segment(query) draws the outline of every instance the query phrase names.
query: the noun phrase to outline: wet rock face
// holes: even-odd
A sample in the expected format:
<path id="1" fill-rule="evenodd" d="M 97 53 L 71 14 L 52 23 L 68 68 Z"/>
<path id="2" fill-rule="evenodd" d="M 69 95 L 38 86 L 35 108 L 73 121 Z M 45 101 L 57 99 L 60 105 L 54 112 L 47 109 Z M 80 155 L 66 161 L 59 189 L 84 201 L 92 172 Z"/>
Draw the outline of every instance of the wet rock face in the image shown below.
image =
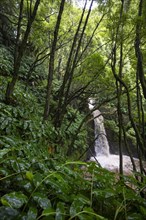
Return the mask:
<path id="1" fill-rule="evenodd" d="M 108 128 L 106 128 L 107 139 L 108 139 L 109 144 L 110 148 L 110 152 L 111 154 L 115 154 L 118 155 L 119 153 L 119 146 L 117 134 L 113 131 Z M 133 157 L 138 158 L 136 146 L 134 146 L 134 145 L 130 139 L 127 140 L 129 141 L 127 141 L 131 151 Z M 125 146 L 124 142 L 122 142 L 122 147 L 123 151 L 122 149 L 124 155 L 129 155 Z"/>

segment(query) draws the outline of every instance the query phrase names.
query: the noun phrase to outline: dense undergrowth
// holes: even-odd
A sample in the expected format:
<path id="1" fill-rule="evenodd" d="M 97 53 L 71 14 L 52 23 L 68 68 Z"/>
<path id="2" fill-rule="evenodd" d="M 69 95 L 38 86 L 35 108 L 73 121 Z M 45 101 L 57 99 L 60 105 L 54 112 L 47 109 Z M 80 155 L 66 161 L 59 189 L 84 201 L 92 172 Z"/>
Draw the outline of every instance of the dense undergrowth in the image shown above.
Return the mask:
<path id="1" fill-rule="evenodd" d="M 26 143 L 25 141 L 17 141 L 7 137 L 2 137 L 0 154 L 1 164 L 1 175 L 0 179 L 1 183 L 0 188 L 1 200 L 0 215 L 0 219 L 24 219 L 28 220 L 39 219 L 54 219 L 58 220 L 63 219 L 116 219 L 122 220 L 123 219 L 136 219 L 138 220 L 146 218 L 146 201 L 141 197 L 140 193 L 146 182 L 146 178 L 139 188 L 134 178 L 126 176 L 124 182 L 116 179 L 115 174 L 109 172 L 101 168 L 98 168 L 95 163 L 87 163 L 75 161 L 64 161 L 57 156 L 53 157 L 50 157 L 46 150 L 41 147 Z M 133 185 L 134 190 L 127 185 Z"/>
<path id="2" fill-rule="evenodd" d="M 76 153 L 74 155 L 74 159 L 70 160 L 65 156 L 72 137 L 84 116 L 70 107 L 67 116 L 64 120 L 64 126 L 57 132 L 49 119 L 47 123 L 42 123 L 43 102 L 43 98 L 39 100 L 38 95 L 43 97 L 43 94 L 37 92 L 42 88 L 38 86 L 38 90 L 27 88 L 27 91 L 23 82 L 19 81 L 15 90 L 14 99 L 16 96 L 16 102 L 12 105 L 7 105 L 2 100 L 0 106 L 0 194 L 1 198 L 0 203 L 0 220 L 13 220 L 20 219 L 24 220 L 53 219 L 59 220 L 72 219 L 89 220 L 98 219 L 141 220 L 146 218 L 146 200 L 142 198 L 141 193 L 144 189 L 146 181 L 144 176 L 143 181 L 140 185 L 133 177 L 125 177 L 120 181 L 114 174 L 96 166 L 96 164 L 92 162 L 87 163 L 79 161 L 75 161 Z M 74 150 L 79 155 L 85 149 L 80 146 L 85 146 L 86 131 L 83 129 L 77 139 Z M 1 100 L 4 99 L 4 93 L 6 86 L 6 79 L 1 77 Z M 72 126 L 68 126 L 69 118 L 75 116 L 74 122 Z M 65 130 L 65 126 L 69 129 Z"/>

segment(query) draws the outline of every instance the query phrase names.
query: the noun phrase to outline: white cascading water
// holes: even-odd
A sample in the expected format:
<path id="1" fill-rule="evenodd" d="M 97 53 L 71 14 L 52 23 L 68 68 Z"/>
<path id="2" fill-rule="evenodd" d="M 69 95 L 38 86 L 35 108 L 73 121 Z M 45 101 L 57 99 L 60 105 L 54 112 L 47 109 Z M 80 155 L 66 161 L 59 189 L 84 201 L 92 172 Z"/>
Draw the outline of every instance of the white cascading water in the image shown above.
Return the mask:
<path id="1" fill-rule="evenodd" d="M 103 156 L 101 155 L 109 156 L 109 145 L 106 135 L 106 133 L 104 125 L 104 119 L 99 110 L 95 110 L 93 113 L 94 118 L 95 130 L 95 148 L 96 156 Z"/>
<path id="2" fill-rule="evenodd" d="M 90 158 L 90 161 L 95 161 L 97 160 L 100 165 L 104 168 L 111 171 L 115 172 L 119 172 L 119 155 L 110 154 L 109 148 L 109 144 L 107 138 L 105 129 L 104 124 L 104 119 L 100 111 L 99 110 L 95 110 L 92 114 L 93 114 L 95 127 L 95 150 L 96 156 Z M 123 155 L 123 170 L 124 174 L 128 174 L 126 175 L 132 174 L 133 167 L 132 166 L 131 160 L 129 156 Z M 93 102 L 94 102 L 91 98 L 89 101 L 89 108 L 90 110 L 94 108 Z M 134 160 L 137 166 L 139 167 L 139 163 L 138 159 L 135 158 Z"/>

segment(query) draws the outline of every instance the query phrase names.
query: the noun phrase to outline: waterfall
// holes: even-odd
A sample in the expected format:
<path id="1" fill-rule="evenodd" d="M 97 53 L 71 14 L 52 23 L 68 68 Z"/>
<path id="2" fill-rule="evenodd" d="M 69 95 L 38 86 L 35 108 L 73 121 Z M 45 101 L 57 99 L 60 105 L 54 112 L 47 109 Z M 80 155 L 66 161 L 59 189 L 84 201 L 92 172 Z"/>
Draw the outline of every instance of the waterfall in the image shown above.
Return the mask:
<path id="1" fill-rule="evenodd" d="M 100 111 L 99 110 L 95 110 L 92 114 L 93 114 L 95 127 L 95 144 L 94 144 L 96 156 L 90 158 L 90 161 L 95 161 L 97 160 L 100 165 L 104 168 L 111 171 L 115 172 L 119 172 L 119 155 L 111 154 L 110 153 L 109 148 L 109 144 L 107 138 L 105 129 L 104 124 L 104 119 Z M 125 175 L 131 175 L 133 170 L 133 169 L 130 157 L 125 155 L 123 155 L 123 170 Z M 89 109 L 92 110 L 93 110 L 95 101 L 93 99 L 89 99 Z M 138 169 L 139 171 L 139 160 L 135 158 L 134 159 L 136 166 Z"/>
<path id="2" fill-rule="evenodd" d="M 95 130 L 95 148 L 96 156 L 105 155 L 105 156 L 109 156 L 109 146 L 107 138 L 105 129 L 104 124 L 104 119 L 99 110 L 95 110 L 93 113 L 94 118 Z"/>
<path id="3" fill-rule="evenodd" d="M 109 144 L 107 138 L 105 129 L 104 124 L 104 119 L 100 111 L 98 110 L 96 110 L 92 112 L 94 119 L 94 124 L 95 130 L 94 128 L 95 138 L 95 146 L 94 144 L 95 149 L 96 157 L 101 156 L 109 156 Z M 89 101 L 88 105 L 90 110 L 92 110 L 94 107 L 95 102 L 94 99 L 90 98 L 89 97 Z"/>

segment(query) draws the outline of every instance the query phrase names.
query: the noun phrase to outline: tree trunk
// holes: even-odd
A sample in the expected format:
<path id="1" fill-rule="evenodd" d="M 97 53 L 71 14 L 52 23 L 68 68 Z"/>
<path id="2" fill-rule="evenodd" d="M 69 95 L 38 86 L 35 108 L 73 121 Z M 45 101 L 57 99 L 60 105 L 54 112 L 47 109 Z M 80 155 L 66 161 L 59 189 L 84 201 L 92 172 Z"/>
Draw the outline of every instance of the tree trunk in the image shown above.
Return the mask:
<path id="1" fill-rule="evenodd" d="M 118 79 L 120 78 L 122 80 L 123 61 L 123 25 L 122 20 L 123 14 L 124 2 L 123 0 L 121 6 L 120 10 L 119 23 L 117 27 L 115 38 L 115 41 L 113 49 L 113 57 L 112 71 L 114 76 L 116 80 L 117 98 L 117 110 L 118 114 L 119 132 L 119 166 L 120 174 L 123 174 L 123 160 L 122 143 L 122 134 L 123 118 L 121 110 L 121 101 L 122 89 L 123 85 L 121 83 Z M 116 72 L 117 58 L 117 49 L 118 37 L 120 34 L 120 42 L 119 67 L 118 76 Z M 120 30 L 121 28 L 121 32 Z"/>
<path id="2" fill-rule="evenodd" d="M 25 51 L 27 42 L 31 29 L 33 23 L 35 19 L 39 4 L 40 4 L 40 0 L 36 0 L 36 2 L 32 13 L 29 17 L 27 24 L 27 27 L 24 36 L 22 40 L 22 43 L 19 45 L 21 26 L 22 17 L 23 11 L 23 0 L 22 0 L 20 4 L 20 8 L 18 24 L 17 29 L 16 45 L 15 48 L 14 61 L 13 76 L 11 82 L 8 83 L 6 91 L 5 100 L 7 104 L 11 104 L 10 103 L 12 99 L 12 96 L 14 91 L 15 85 L 19 77 L 19 71 L 22 58 Z"/>
<path id="3" fill-rule="evenodd" d="M 137 22 L 136 29 L 135 46 L 135 51 L 137 59 L 137 69 L 139 77 L 143 92 L 144 97 L 146 100 L 146 80 L 143 67 L 143 59 L 141 49 L 140 47 L 141 43 L 140 38 L 141 40 L 141 26 L 142 24 L 140 23 L 140 19 L 142 19 L 142 14 L 143 4 L 143 0 L 140 0 L 139 7 L 138 15 L 139 21 Z"/>
<path id="4" fill-rule="evenodd" d="M 69 57 L 67 61 L 66 68 L 63 80 L 63 82 L 60 89 L 59 94 L 59 98 L 57 110 L 56 114 L 55 127 L 60 127 L 62 119 L 61 120 L 62 116 L 62 111 L 65 112 L 65 108 L 63 111 L 62 106 L 62 105 L 64 94 L 66 84 L 68 80 L 71 68 L 72 62 L 73 57 L 75 48 L 77 43 L 78 36 L 81 26 L 85 12 L 86 7 L 87 3 L 87 0 L 86 0 L 84 6 L 80 19 L 76 32 L 74 36 L 73 42 L 71 47 Z"/>
<path id="5" fill-rule="evenodd" d="M 62 15 L 64 10 L 65 0 L 62 0 L 60 6 L 59 13 L 57 19 L 56 25 L 54 33 L 54 37 L 53 41 L 50 55 L 49 68 L 48 81 L 47 86 L 47 90 L 45 106 L 44 111 L 43 121 L 47 120 L 48 116 L 49 116 L 50 108 L 50 101 L 51 97 L 50 97 L 52 89 L 52 84 L 54 72 L 54 65 L 55 53 L 57 44 L 57 40 L 60 26 L 61 20 Z"/>
<path id="6" fill-rule="evenodd" d="M 77 60 L 81 45 L 84 33 L 87 25 L 91 10 L 93 2 L 93 0 L 92 0 L 90 4 L 90 7 L 87 14 L 83 28 L 78 43 L 74 57 L 72 56 L 74 51 L 77 40 L 78 34 L 81 26 L 85 11 L 87 0 L 85 3 L 84 7 L 80 20 L 76 33 L 74 39 L 70 53 L 70 55 L 67 64 L 65 75 L 62 87 L 57 111 L 57 118 L 59 119 L 55 124 L 56 127 L 60 127 L 61 124 L 65 113 L 68 101 L 68 97 L 70 88 L 72 81 L 74 72 L 77 62 Z M 64 101 L 63 99 L 64 96 Z M 66 92 L 65 90 L 66 88 Z"/>

